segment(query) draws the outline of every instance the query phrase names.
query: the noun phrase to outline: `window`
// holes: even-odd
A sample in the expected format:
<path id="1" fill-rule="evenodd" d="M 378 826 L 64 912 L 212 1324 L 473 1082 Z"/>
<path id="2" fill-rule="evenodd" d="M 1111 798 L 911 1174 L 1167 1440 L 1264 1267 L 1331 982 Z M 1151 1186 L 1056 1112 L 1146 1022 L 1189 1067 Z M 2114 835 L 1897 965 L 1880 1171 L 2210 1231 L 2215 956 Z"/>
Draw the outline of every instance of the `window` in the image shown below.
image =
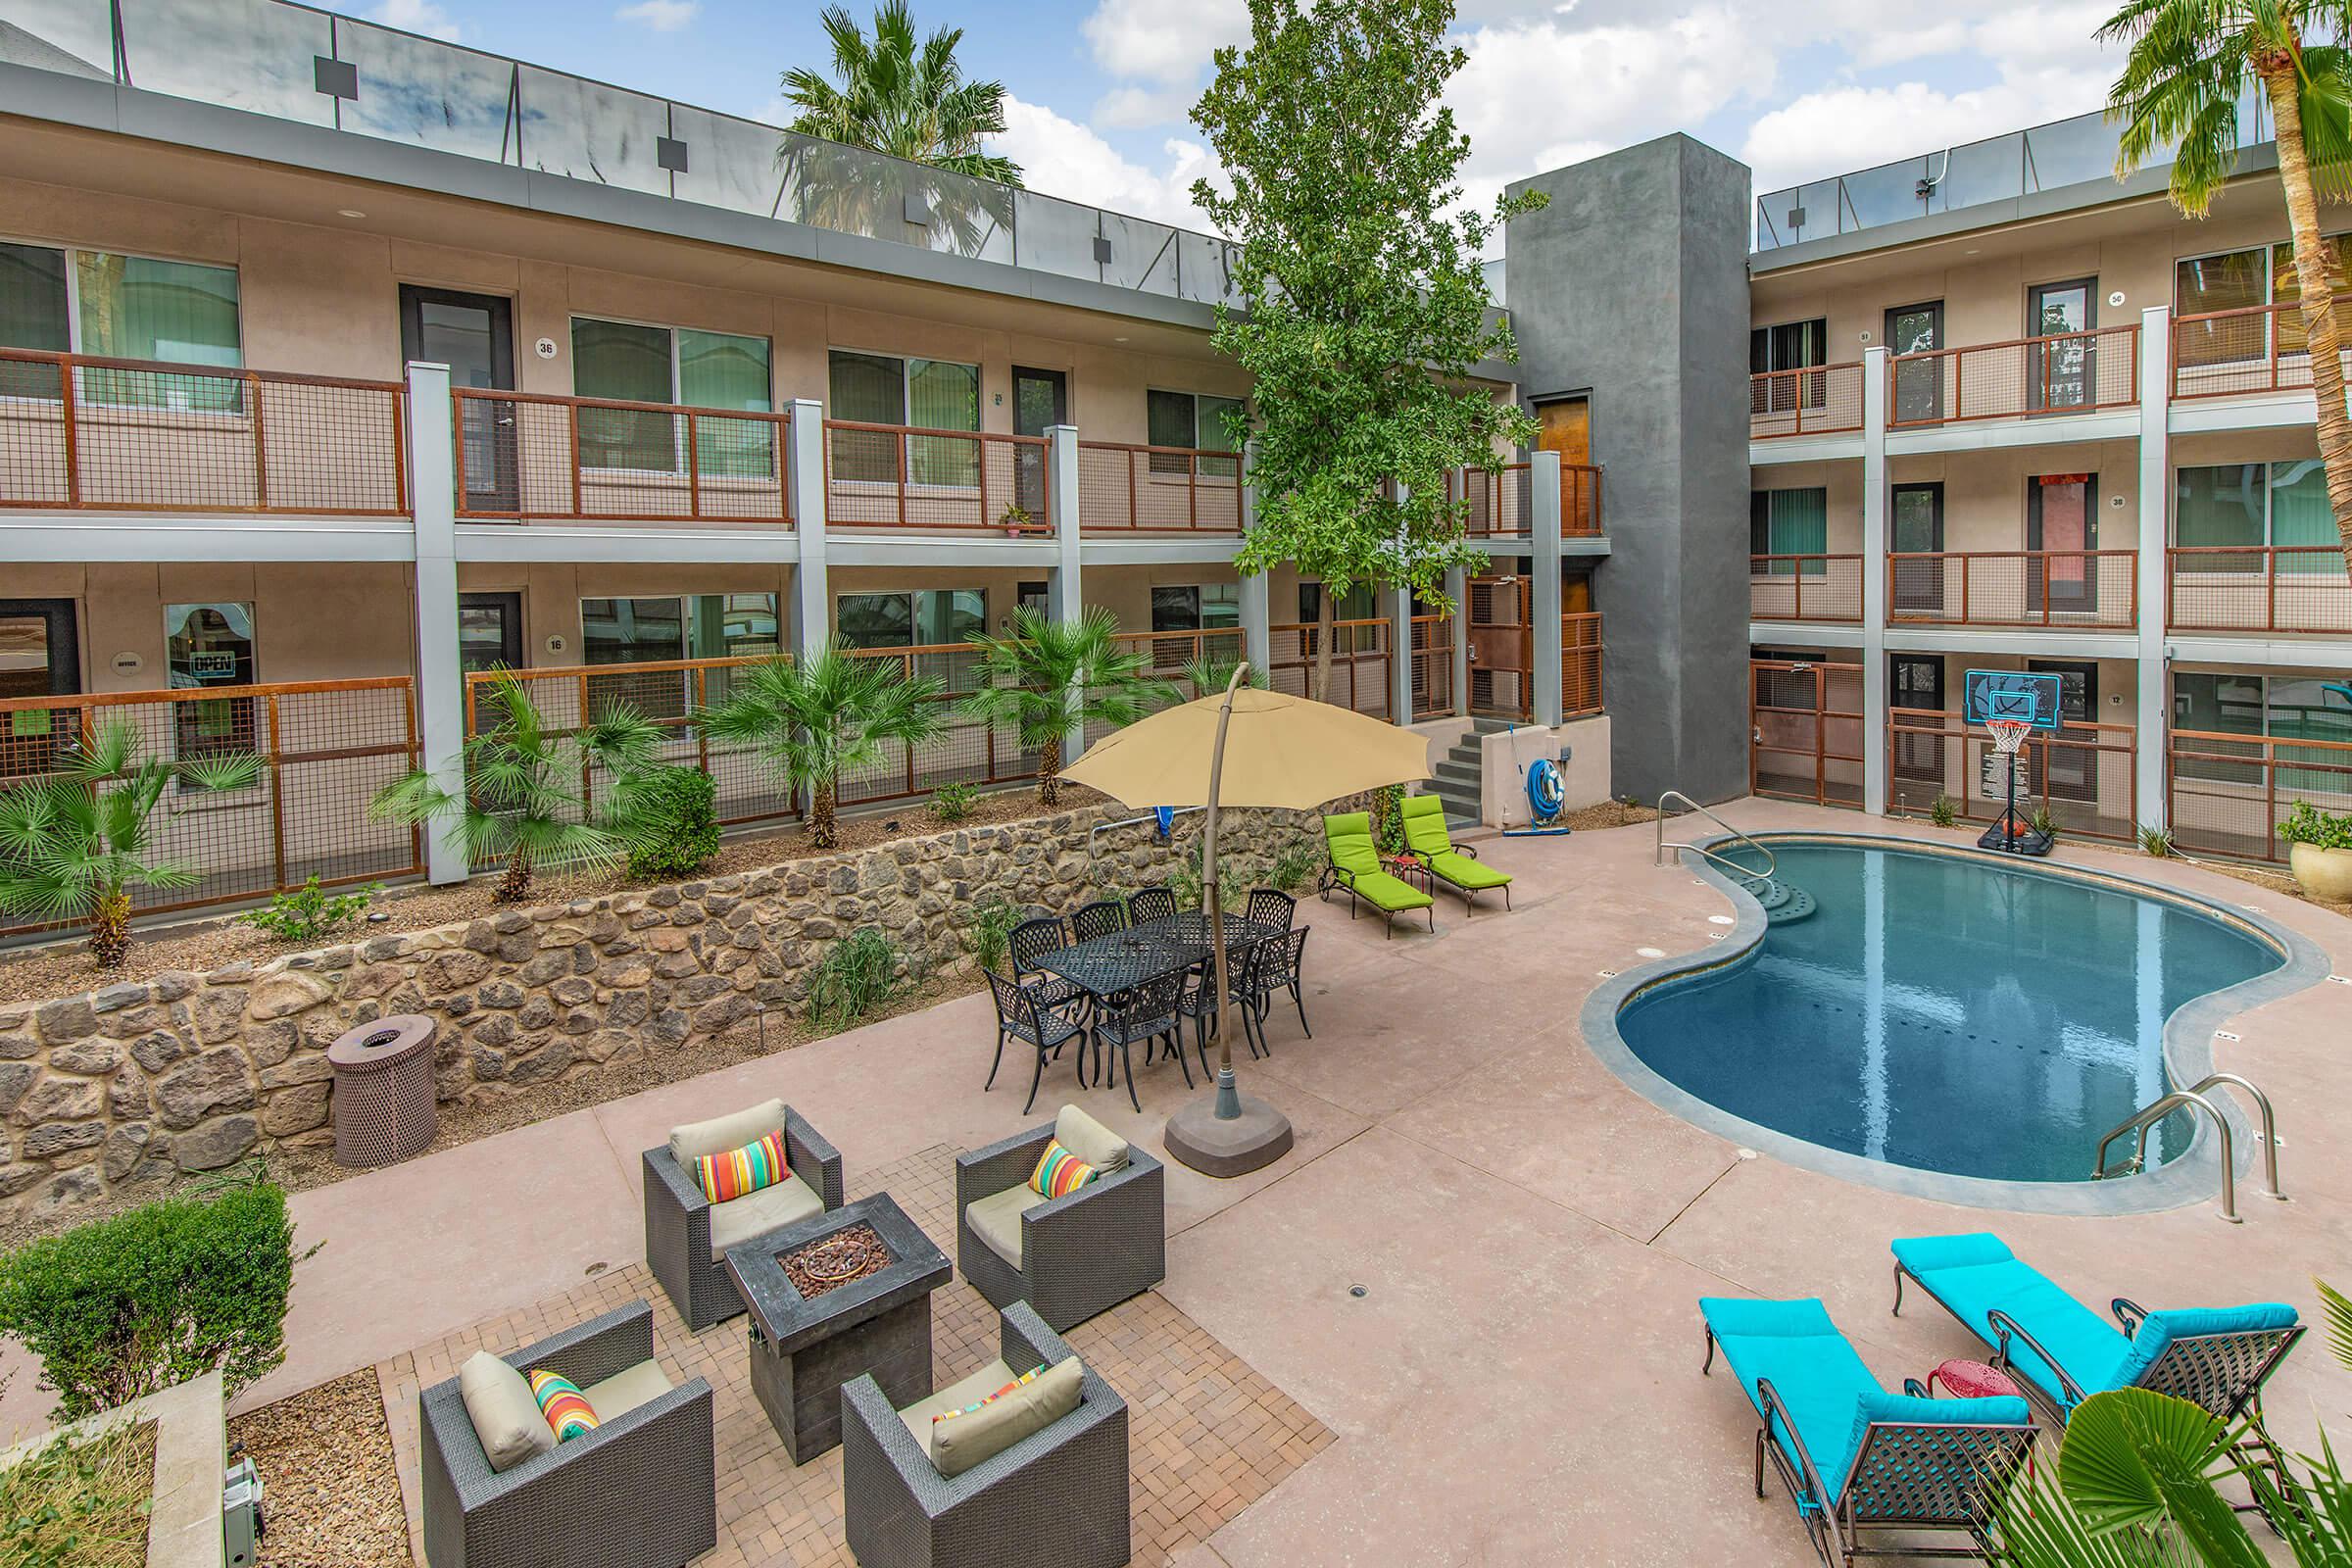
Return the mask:
<path id="1" fill-rule="evenodd" d="M 2286 547 L 2311 546 L 2277 558 L 2277 570 L 2282 574 L 2333 574 L 2340 570 L 2340 556 L 2323 464 L 2315 459 L 2267 464 L 2221 465 L 2177 469 L 2174 543 L 2184 549 Z M 2178 570 L 2260 572 L 2263 564 L 2255 556 L 2201 554 L 2180 561 Z"/>
<path id="2" fill-rule="evenodd" d="M 0 243 L 0 346 L 228 368 L 242 366 L 238 277 L 236 270 L 110 253 Z M 99 404 L 232 413 L 242 410 L 242 386 L 233 378 L 89 368 L 80 372 L 80 399 Z M 56 377 L 44 370 L 18 368 L 4 389 L 18 395 L 58 396 Z"/>
<path id="3" fill-rule="evenodd" d="M 835 350 L 830 354 L 829 386 L 833 417 L 844 421 L 956 431 L 980 431 L 980 376 L 977 365 Z M 944 437 L 906 437 L 906 480 L 919 485 L 976 486 L 979 482 L 980 443 Z M 896 483 L 900 477 L 897 437 L 877 432 L 835 430 L 832 443 L 833 478 L 863 482 Z"/>
<path id="4" fill-rule="evenodd" d="M 1801 564 L 1793 560 L 1760 561 L 1757 557 L 1788 557 L 1824 554 L 1827 548 L 1826 487 L 1751 492 L 1751 521 L 1750 536 L 1751 575 L 1789 575 L 1795 573 Z"/>
<path id="5" fill-rule="evenodd" d="M 1826 363 L 1826 318 L 1814 318 L 1751 329 L 1751 373 L 1821 367 Z"/>
<path id="6" fill-rule="evenodd" d="M 2176 672 L 2173 677 L 2173 721 L 2174 729 L 2269 739 L 2274 742 L 2306 741 L 2352 743 L 2352 709 L 2324 689 L 2327 677 L 2282 677 L 2233 672 Z M 2275 788 L 2341 794 L 2352 789 L 2345 753 L 2328 747 L 2274 744 Z M 2260 787 L 2265 783 L 2255 748 L 2248 747 L 2249 760 L 2242 763 L 2209 758 L 2180 757 L 2176 763 L 2182 776 Z M 2229 742 L 2195 742 L 2195 751 L 2230 750 Z"/>
<path id="7" fill-rule="evenodd" d="M 772 656 L 781 649 L 776 596 L 767 592 L 701 595 L 584 599 L 580 602 L 584 662 L 590 665 L 622 665 L 694 659 Z M 698 681 L 693 670 L 591 677 L 590 710 L 599 713 L 623 701 L 645 717 L 658 720 L 684 717 Z M 727 675 L 715 670 L 702 677 L 703 700 L 715 704 L 727 695 Z"/>
<path id="8" fill-rule="evenodd" d="M 1156 586 L 1152 589 L 1152 631 L 1166 632 L 1236 629 L 1239 625 L 1239 584 L 1208 584 L 1196 586 Z"/>
<path id="9" fill-rule="evenodd" d="M 1347 622 L 1378 622 L 1382 615 L 1374 586 L 1359 582 L 1338 598 L 1332 610 L 1336 630 L 1332 649 L 1337 654 L 1374 651 L 1381 646 L 1382 624 L 1342 625 Z M 1323 588 L 1319 582 L 1303 581 L 1299 585 L 1299 615 L 1302 626 L 1310 629 L 1301 637 L 1301 649 L 1312 655 L 1312 628 L 1317 618 Z"/>
<path id="10" fill-rule="evenodd" d="M 576 318 L 572 323 L 573 371 L 576 396 L 764 414 L 771 410 L 769 345 L 765 339 Z M 582 467 L 665 472 L 681 470 L 684 420 L 663 413 L 588 408 L 580 415 L 580 460 Z M 772 425 L 764 420 L 697 419 L 695 468 L 702 475 L 769 478 L 777 473 Z"/>
<path id="11" fill-rule="evenodd" d="M 836 609 L 838 634 L 847 647 L 863 649 L 960 644 L 971 634 L 986 629 L 987 601 L 984 589 L 841 594 Z"/>
<path id="12" fill-rule="evenodd" d="M 2176 314 L 2184 318 L 2298 301 L 2300 288 L 2291 242 L 2285 242 L 2179 261 L 2176 266 Z M 2261 318 L 2241 318 L 2217 320 L 2182 320 L 2178 330 L 2180 364 L 2192 366 L 2264 358 L 2272 348 Z M 2327 272 L 2336 290 L 2343 290 L 2352 271 L 2352 232 L 2325 237 Z M 2298 312 L 2277 314 L 2278 353 L 2305 353 L 2304 327 Z"/>
<path id="13" fill-rule="evenodd" d="M 1149 389 L 1147 394 L 1148 439 L 1149 445 L 1212 452 L 1232 452 L 1236 449 L 1225 419 L 1228 414 L 1247 412 L 1245 400 L 1209 395 Z M 1151 472 L 1183 475 L 1191 471 L 1191 460 L 1175 454 L 1153 454 L 1149 465 Z M 1231 459 L 1199 459 L 1199 473 L 1202 476 L 1235 477 L 1239 466 Z"/>
<path id="14" fill-rule="evenodd" d="M 168 605 L 165 615 L 168 682 L 172 689 L 249 686 L 255 682 L 254 609 L 249 602 Z M 176 702 L 172 705 L 173 756 L 181 761 L 250 753 L 257 749 L 255 702 L 249 699 Z"/>

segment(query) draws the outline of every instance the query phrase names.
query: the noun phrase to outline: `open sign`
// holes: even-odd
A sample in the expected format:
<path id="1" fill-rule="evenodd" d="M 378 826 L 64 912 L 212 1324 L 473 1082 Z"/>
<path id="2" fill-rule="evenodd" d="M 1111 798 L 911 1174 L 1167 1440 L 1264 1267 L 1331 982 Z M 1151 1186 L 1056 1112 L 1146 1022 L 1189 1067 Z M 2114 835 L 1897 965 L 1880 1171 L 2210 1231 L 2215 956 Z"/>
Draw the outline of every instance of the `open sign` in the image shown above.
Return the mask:
<path id="1" fill-rule="evenodd" d="M 199 681 L 234 680 L 237 668 L 237 655 L 232 651 L 197 651 L 184 656 L 183 673 Z"/>

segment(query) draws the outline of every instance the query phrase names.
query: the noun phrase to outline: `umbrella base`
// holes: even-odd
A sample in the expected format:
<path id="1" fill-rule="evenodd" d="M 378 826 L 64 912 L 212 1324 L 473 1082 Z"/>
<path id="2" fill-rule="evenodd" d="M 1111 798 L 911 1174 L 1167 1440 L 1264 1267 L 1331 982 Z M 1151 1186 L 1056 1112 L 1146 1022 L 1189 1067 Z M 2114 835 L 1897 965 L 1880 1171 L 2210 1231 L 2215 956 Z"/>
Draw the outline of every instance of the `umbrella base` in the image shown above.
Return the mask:
<path id="1" fill-rule="evenodd" d="M 1162 1137 L 1167 1154 L 1189 1167 L 1214 1177 L 1231 1178 L 1262 1168 L 1283 1156 L 1293 1148 L 1293 1129 L 1287 1117 L 1268 1102 L 1250 1096 L 1238 1096 L 1239 1115 L 1219 1118 L 1217 1111 L 1218 1094 L 1213 1092 L 1188 1102 L 1168 1118 Z"/>

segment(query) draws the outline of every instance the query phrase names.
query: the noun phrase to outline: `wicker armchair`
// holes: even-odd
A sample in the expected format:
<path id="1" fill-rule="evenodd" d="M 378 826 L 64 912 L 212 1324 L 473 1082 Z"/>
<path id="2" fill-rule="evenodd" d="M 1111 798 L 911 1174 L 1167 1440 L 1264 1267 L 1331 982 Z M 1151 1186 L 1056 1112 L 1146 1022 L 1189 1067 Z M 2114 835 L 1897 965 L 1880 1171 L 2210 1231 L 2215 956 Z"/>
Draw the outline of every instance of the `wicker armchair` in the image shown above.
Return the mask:
<path id="1" fill-rule="evenodd" d="M 745 1309 L 711 1243 L 711 1203 L 665 1145 L 642 1152 L 645 1236 L 648 1264 L 691 1331 L 697 1332 Z M 788 1168 L 816 1194 L 827 1211 L 844 1202 L 844 1174 L 841 1154 L 789 1105 L 782 1119 Z"/>
<path id="2" fill-rule="evenodd" d="M 715 1545 L 715 1466 L 711 1389 L 699 1377 L 604 1421 L 597 1429 L 497 1473 L 491 1469 L 463 1399 L 458 1378 L 424 1389 L 419 1397 L 424 1553 L 430 1568 L 536 1568 L 559 1563 L 570 1568 L 675 1568 Z M 642 1299 L 504 1357 L 515 1369 L 548 1368 L 585 1389 L 655 1357 L 651 1306 Z"/>
<path id="3" fill-rule="evenodd" d="M 1129 1148 L 1126 1163 L 1059 1199 L 1040 1200 L 1019 1214 L 1019 1259 L 1008 1259 L 974 1231 L 970 1210 L 974 1203 L 1024 1185 L 1057 1130 L 1051 1122 L 956 1158 L 957 1265 L 968 1281 L 1000 1309 L 1026 1299 L 1049 1327 L 1059 1333 L 1159 1283 L 1165 1276 L 1164 1166 L 1142 1150 Z"/>
<path id="4" fill-rule="evenodd" d="M 1084 1371 L 1079 1408 L 954 1478 L 943 1476 L 869 1374 L 844 1386 L 842 1486 L 847 1544 L 861 1568 L 1115 1568 L 1131 1557 L 1128 1411 L 1123 1399 L 1089 1367 Z M 1057 1363 L 1073 1352 L 1027 1305 L 1015 1303 L 1002 1311 L 1002 1355 L 1006 1367 Z"/>

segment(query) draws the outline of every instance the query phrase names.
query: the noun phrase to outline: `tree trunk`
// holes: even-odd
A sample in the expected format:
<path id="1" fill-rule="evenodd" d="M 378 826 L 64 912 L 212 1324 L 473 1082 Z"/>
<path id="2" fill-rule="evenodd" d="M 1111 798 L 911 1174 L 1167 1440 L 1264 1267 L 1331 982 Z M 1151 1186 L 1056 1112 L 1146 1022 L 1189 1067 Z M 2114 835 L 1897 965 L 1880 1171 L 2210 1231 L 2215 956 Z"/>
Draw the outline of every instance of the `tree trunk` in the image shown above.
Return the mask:
<path id="1" fill-rule="evenodd" d="M 2325 467 L 2329 499 L 2348 571 L 2352 569 L 2352 417 L 2347 415 L 2339 331 L 2300 117 L 2299 80 L 2293 60 L 2283 54 L 2261 59 L 2256 66 L 2272 105 L 2280 176 L 2290 227 L 2317 409 L 2318 444 Z"/>
<path id="2" fill-rule="evenodd" d="M 808 838 L 811 847 L 820 850 L 831 850 L 837 846 L 837 835 L 835 811 L 835 786 L 828 778 L 811 786 L 808 821 Z"/>
<path id="3" fill-rule="evenodd" d="M 1041 805 L 1051 808 L 1058 805 L 1058 778 L 1062 758 L 1062 741 L 1058 735 L 1045 741 L 1040 748 L 1039 782 L 1039 798 Z"/>
<path id="4" fill-rule="evenodd" d="M 116 891 L 99 895 L 94 905 L 89 941 L 89 949 L 98 966 L 104 969 L 114 969 L 125 962 L 130 947 L 129 925 L 130 901 L 126 894 Z"/>
<path id="5" fill-rule="evenodd" d="M 527 855 L 518 850 L 511 858 L 507 869 L 494 894 L 494 901 L 503 904 L 516 904 L 524 901 L 529 895 L 532 872 Z"/>
<path id="6" fill-rule="evenodd" d="M 1311 698 L 1319 702 L 1328 702 L 1334 619 L 1334 602 L 1328 584 L 1318 588 L 1315 632 L 1316 651 L 1313 668 Z"/>

